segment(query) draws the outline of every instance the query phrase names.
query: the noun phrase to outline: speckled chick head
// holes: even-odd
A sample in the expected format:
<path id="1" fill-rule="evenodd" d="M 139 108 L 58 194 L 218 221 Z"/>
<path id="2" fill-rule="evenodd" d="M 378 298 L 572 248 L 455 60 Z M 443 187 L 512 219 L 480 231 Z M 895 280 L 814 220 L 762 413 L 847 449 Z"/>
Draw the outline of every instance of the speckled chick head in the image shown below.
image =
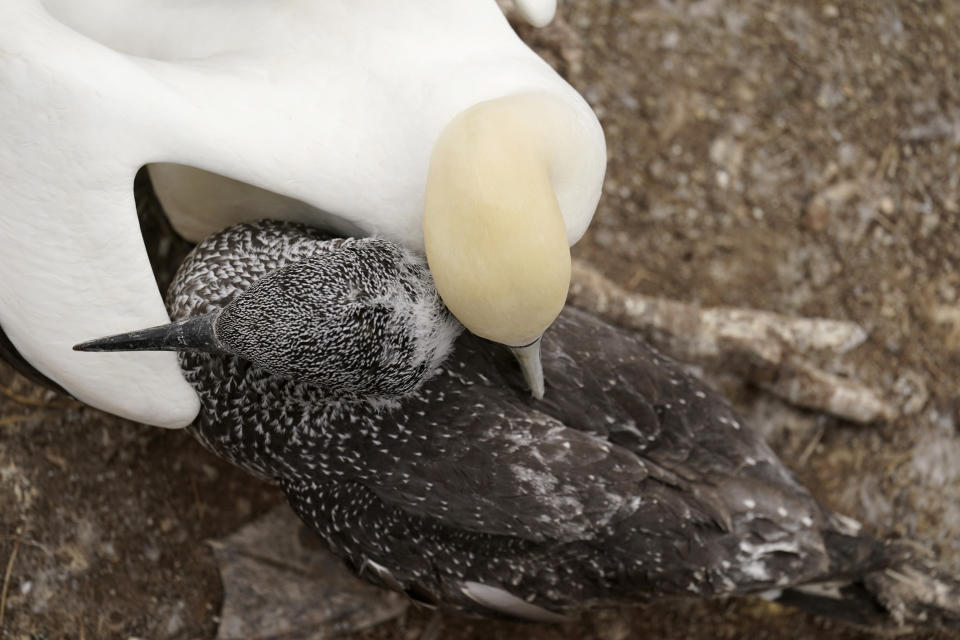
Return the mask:
<path id="1" fill-rule="evenodd" d="M 444 359 L 461 328 L 438 297 L 430 273 L 421 259 L 397 245 L 380 239 L 347 239 L 334 249 L 287 265 L 263 277 L 224 308 L 215 321 L 215 335 L 228 351 L 272 373 L 319 385 L 337 396 L 343 393 L 387 400 L 402 396 L 416 389 Z"/>

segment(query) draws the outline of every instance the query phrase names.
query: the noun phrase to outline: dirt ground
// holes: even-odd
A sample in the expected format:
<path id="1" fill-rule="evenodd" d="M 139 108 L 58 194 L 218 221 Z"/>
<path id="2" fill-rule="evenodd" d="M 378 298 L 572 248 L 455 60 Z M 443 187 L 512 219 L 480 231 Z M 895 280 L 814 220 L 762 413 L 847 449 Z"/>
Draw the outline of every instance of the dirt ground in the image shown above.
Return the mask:
<path id="1" fill-rule="evenodd" d="M 620 1 L 572 0 L 561 4 L 560 19 L 542 32 L 519 26 L 522 35 L 586 96 L 604 124 L 609 148 L 608 178 L 596 220 L 575 253 L 630 290 L 709 305 L 729 305 L 856 321 L 870 333 L 867 343 L 842 358 L 825 356 L 821 365 L 878 387 L 906 413 L 892 424 L 858 426 L 785 407 L 761 392 L 719 379 L 740 408 L 821 500 L 886 535 L 916 539 L 953 571 L 960 570 L 960 133 L 960 2 L 939 1 L 698 0 Z M 0 612 L 0 638 L 213 638 L 223 590 L 207 539 L 226 536 L 282 499 L 278 492 L 211 456 L 184 433 L 149 428 L 116 419 L 34 386 L 0 364 L 0 572 L 6 597 Z M 592 613 L 576 624 L 548 627 L 449 619 L 441 638 L 471 638 L 865 638 L 871 635 L 760 601 L 666 602 L 629 611 Z M 405 617 L 357 638 L 417 638 L 429 616 L 413 610 Z"/>

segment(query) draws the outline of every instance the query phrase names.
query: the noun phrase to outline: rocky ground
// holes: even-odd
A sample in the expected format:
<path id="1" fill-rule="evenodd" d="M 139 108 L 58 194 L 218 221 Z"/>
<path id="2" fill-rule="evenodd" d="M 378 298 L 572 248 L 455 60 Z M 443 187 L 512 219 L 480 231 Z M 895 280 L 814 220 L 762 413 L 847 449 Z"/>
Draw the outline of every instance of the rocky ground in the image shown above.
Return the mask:
<path id="1" fill-rule="evenodd" d="M 960 570 L 960 161 L 960 4 L 949 0 L 906 1 L 723 0 L 630 1 L 573 0 L 562 3 L 560 19 L 544 30 L 517 28 L 592 103 L 605 127 L 609 151 L 608 179 L 595 223 L 575 253 L 627 289 L 707 305 L 726 305 L 852 320 L 870 332 L 868 342 L 843 358 L 824 356 L 821 366 L 879 388 L 904 414 L 889 424 L 859 426 L 785 407 L 765 394 L 720 376 L 716 379 L 795 471 L 829 506 L 862 520 L 874 532 L 915 539 L 954 571 Z M 279 501 L 279 493 L 210 456 L 185 433 L 147 428 L 113 418 L 35 386 L 0 366 L 0 638 L 213 638 L 223 595 L 219 574 L 206 540 L 227 535 Z M 553 628 L 480 621 L 446 620 L 442 638 L 566 638 L 869 637 L 870 633 L 846 628 L 760 601 L 684 602 L 588 615 L 579 623 Z M 360 636 L 364 638 L 417 638 L 429 615 L 412 610 L 405 617 Z"/>

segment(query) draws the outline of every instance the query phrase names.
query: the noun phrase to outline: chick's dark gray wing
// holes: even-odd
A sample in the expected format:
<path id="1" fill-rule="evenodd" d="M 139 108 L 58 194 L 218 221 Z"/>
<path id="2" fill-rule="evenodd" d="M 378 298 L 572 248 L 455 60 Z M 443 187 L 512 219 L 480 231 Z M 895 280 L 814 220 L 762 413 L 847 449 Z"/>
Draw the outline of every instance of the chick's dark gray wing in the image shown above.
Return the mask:
<path id="1" fill-rule="evenodd" d="M 631 502 L 647 474 L 642 462 L 632 453 L 597 436 L 572 429 L 547 414 L 532 410 L 514 399 L 512 391 L 490 387 L 463 386 L 455 373 L 446 370 L 428 383 L 419 396 L 404 403 L 402 408 L 390 414 L 374 444 L 361 453 L 378 475 L 363 482 L 383 500 L 413 515 L 433 518 L 455 529 L 485 534 L 506 535 L 536 541 L 590 539 L 602 528 L 633 511 Z"/>
<path id="2" fill-rule="evenodd" d="M 542 350 L 547 389 L 543 401 L 531 399 L 517 366 L 507 351 L 468 335 L 462 338 L 448 363 L 467 390 L 488 385 L 510 391 L 525 410 L 546 414 L 572 431 L 592 435 L 619 450 L 628 451 L 640 461 L 650 480 L 677 489 L 672 495 L 682 503 L 669 508 L 689 509 L 696 519 L 711 520 L 728 532 L 736 521 L 766 518 L 783 521 L 781 513 L 796 514 L 795 522 L 783 522 L 782 526 L 792 529 L 809 516 L 818 521 L 820 508 L 810 494 L 794 479 L 759 435 L 743 425 L 725 400 L 674 362 L 648 345 L 636 334 L 612 326 L 587 313 L 567 307 L 544 336 Z M 649 482 L 640 492 L 651 491 Z"/>
<path id="3" fill-rule="evenodd" d="M 605 527 L 613 526 L 653 507 L 643 499 L 658 494 L 657 518 L 669 523 L 672 514 L 728 529 L 735 514 L 747 508 L 736 501 L 740 493 L 754 494 L 741 470 L 745 460 L 776 460 L 763 443 L 745 431 L 739 434 L 729 407 L 667 359 L 628 332 L 614 328 L 584 313 L 568 309 L 558 319 L 544 343 L 544 362 L 548 383 L 547 399 L 532 400 L 509 353 L 503 347 L 465 334 L 440 372 L 398 410 L 378 420 L 376 438 L 351 442 L 358 458 L 370 461 L 373 477 L 361 480 L 383 500 L 415 515 L 436 518 L 445 525 L 478 533 L 505 534 L 536 541 L 590 539 Z M 666 485 L 673 489 L 665 494 L 657 487 Z"/>
<path id="4" fill-rule="evenodd" d="M 543 412 L 573 429 L 602 436 L 646 461 L 692 482 L 702 482 L 717 477 L 744 475 L 745 465 L 759 469 L 745 469 L 746 476 L 771 469 L 779 482 L 793 482 L 779 471 L 782 466 L 757 432 L 743 427 L 727 401 L 673 361 L 652 348 L 636 334 L 612 326 L 584 312 L 567 307 L 544 336 L 542 348 L 547 396 L 540 402 L 523 393 L 524 384 L 517 366 L 503 349 L 484 349 L 476 338 L 465 337 L 452 358 L 469 356 L 473 370 L 481 373 L 467 379 L 471 383 L 482 383 L 514 389 L 518 401 L 530 409 Z"/>

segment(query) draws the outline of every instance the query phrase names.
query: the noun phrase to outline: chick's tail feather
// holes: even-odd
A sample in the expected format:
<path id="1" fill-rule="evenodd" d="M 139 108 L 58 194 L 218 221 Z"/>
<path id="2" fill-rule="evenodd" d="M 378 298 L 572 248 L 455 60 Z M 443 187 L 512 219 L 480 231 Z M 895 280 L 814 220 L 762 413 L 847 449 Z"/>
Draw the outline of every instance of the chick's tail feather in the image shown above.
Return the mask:
<path id="1" fill-rule="evenodd" d="M 831 532 L 825 538 L 833 574 L 826 580 L 784 590 L 776 602 L 802 609 L 811 613 L 836 619 L 858 626 L 876 628 L 940 628 L 960 630 L 960 581 L 929 560 L 920 556 L 917 547 L 900 541 L 879 541 L 866 536 L 853 536 Z"/>

